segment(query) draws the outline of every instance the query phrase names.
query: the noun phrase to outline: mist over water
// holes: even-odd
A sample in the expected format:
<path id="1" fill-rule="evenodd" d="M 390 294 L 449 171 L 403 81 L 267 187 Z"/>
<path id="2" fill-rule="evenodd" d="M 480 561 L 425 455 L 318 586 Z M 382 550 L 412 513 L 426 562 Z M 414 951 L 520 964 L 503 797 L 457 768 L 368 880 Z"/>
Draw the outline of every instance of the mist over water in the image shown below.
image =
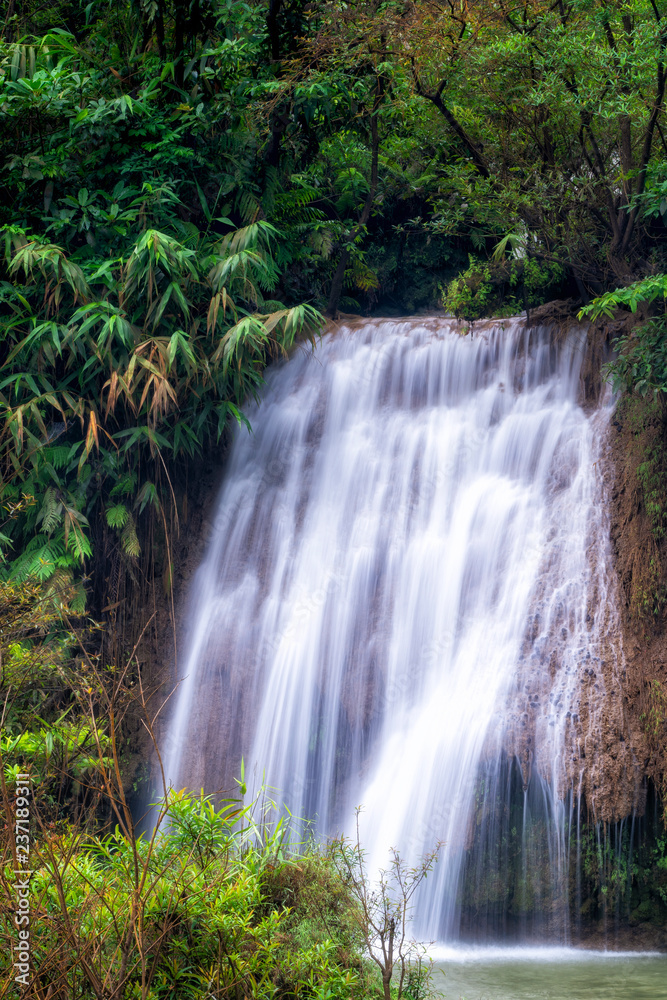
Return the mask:
<path id="1" fill-rule="evenodd" d="M 501 829 L 507 802 L 508 760 L 515 760 L 525 792 L 524 820 L 538 808 L 545 824 L 545 859 L 530 884 L 543 922 L 514 929 L 519 936 L 544 931 L 563 943 L 572 937 L 565 900 L 568 872 L 567 836 L 577 818 L 574 804 L 580 772 L 574 751 L 579 672 L 604 640 L 612 602 L 599 462 L 608 409 L 586 413 L 577 402 L 584 336 L 575 332 L 556 347 L 544 330 L 526 330 L 520 319 L 487 323 L 466 336 L 453 320 L 367 321 L 325 336 L 315 353 L 302 351 L 269 373 L 261 405 L 247 409 L 253 432 L 236 432 L 205 558 L 192 585 L 187 652 L 167 745 L 166 774 L 176 787 L 230 788 L 242 754 L 256 785 L 264 779 L 295 816 L 310 818 L 322 834 L 353 831 L 355 805 L 362 805 L 361 836 L 372 868 L 385 866 L 392 846 L 410 863 L 442 841 L 438 863 L 418 899 L 415 932 L 424 938 L 455 942 L 461 934 L 463 873 L 480 886 L 488 875 L 488 846 Z M 478 931 L 503 935 L 493 916 L 481 914 Z M 531 845 L 525 837 L 523 864 L 529 866 Z"/>

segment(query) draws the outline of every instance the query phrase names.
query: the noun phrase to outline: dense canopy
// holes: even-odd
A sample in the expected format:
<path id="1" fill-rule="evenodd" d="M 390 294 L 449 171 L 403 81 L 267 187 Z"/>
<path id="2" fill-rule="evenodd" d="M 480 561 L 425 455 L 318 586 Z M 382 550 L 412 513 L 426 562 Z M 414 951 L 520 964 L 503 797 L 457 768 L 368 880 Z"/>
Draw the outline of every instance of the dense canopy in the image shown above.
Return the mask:
<path id="1" fill-rule="evenodd" d="M 462 317 L 522 311 L 555 296 L 589 297 L 664 271 L 667 182 L 663 120 L 667 16 L 655 2 L 390 2 L 328 3 L 159 0 L 101 3 L 10 4 L 0 45 L 0 220 L 4 241 L 0 311 L 2 346 L 0 458 L 6 519 L 0 541 L 13 574 L 69 582 L 97 547 L 137 560 L 148 516 L 165 530 L 164 510 L 174 505 L 170 477 L 221 435 L 270 358 L 319 329 L 322 314 L 375 308 L 407 311 L 440 305 Z"/>

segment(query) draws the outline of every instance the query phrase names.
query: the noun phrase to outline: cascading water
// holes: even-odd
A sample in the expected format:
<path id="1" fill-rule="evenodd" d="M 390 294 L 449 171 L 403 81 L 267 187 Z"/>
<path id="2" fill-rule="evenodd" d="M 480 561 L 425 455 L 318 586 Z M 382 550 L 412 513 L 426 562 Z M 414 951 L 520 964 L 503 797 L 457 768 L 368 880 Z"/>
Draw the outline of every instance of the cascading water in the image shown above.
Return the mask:
<path id="1" fill-rule="evenodd" d="M 560 940 L 568 939 L 567 916 L 557 903 L 567 880 L 567 839 L 586 767 L 578 708 L 582 699 L 581 678 L 606 656 L 606 677 L 623 668 L 612 647 L 607 532 L 598 466 L 608 408 L 586 414 L 577 401 L 585 335 L 576 329 L 559 345 L 517 320 L 476 325 L 471 336 L 450 320 L 368 321 L 327 335 L 314 353 L 301 352 L 269 373 L 261 405 L 247 411 L 254 433 L 236 433 L 207 553 L 194 582 L 184 677 L 170 726 L 166 770 L 173 784 L 213 791 L 228 786 L 239 758 L 287 804 L 293 815 L 312 818 L 323 834 L 352 829 L 355 804 L 362 804 L 361 834 L 372 867 L 382 867 L 392 845 L 410 862 L 441 841 L 440 861 L 418 900 L 417 931 L 428 938 L 453 939 L 460 933 L 464 879 L 478 886 L 490 875 L 489 857 L 507 822 L 510 775 L 518 771 L 526 798 L 519 822 L 526 825 L 539 804 L 545 827 L 545 860 L 532 864 L 532 896 Z M 525 834 L 522 865 L 529 865 L 531 847 Z"/>

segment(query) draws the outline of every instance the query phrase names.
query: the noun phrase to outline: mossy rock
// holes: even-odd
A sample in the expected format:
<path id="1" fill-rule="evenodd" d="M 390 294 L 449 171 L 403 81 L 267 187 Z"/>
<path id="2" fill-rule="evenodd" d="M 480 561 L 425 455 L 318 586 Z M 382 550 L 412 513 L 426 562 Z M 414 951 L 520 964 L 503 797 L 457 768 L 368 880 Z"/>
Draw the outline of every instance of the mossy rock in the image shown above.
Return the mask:
<path id="1" fill-rule="evenodd" d="M 645 899 L 639 905 L 631 914 L 631 921 L 640 923 L 651 922 L 651 923 L 662 922 L 659 908 L 653 900 Z"/>

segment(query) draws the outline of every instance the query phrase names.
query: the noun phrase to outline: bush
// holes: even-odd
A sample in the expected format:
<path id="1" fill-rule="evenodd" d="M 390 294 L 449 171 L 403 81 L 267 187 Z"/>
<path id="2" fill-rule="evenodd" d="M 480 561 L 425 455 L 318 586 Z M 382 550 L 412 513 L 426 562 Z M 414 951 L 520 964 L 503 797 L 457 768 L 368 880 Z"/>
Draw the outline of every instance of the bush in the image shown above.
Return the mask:
<path id="1" fill-rule="evenodd" d="M 351 997 L 360 977 L 361 959 L 345 928 L 345 913 L 352 904 L 326 855 L 312 847 L 303 855 L 280 858 L 283 838 L 279 821 L 267 838 L 266 816 L 262 817 L 264 836 L 258 839 L 256 806 L 229 800 L 216 809 L 209 796 L 171 795 L 161 812 L 160 829 L 150 837 L 128 838 L 118 827 L 110 834 L 87 835 L 65 823 L 38 836 L 31 855 L 31 948 L 33 967 L 24 996 L 37 998 L 49 990 L 52 998 L 90 997 L 209 998 L 338 997 Z M 12 908 L 13 861 L 6 856 L 2 879 L 3 906 Z M 1 933 L 6 954 L 10 954 L 16 931 L 9 921 Z M 286 904 L 292 893 L 276 892 L 277 884 L 299 886 L 294 909 Z M 7 986 L 14 974 L 10 968 L 5 974 Z M 347 933 L 348 950 L 340 948 Z"/>
<path id="2" fill-rule="evenodd" d="M 443 292 L 442 303 L 445 310 L 459 318 L 471 321 L 486 316 L 508 316 L 538 306 L 553 297 L 564 277 L 564 269 L 557 264 L 542 263 L 531 257 L 516 257 L 486 261 L 481 261 L 470 255 L 468 268 L 450 283 Z"/>

